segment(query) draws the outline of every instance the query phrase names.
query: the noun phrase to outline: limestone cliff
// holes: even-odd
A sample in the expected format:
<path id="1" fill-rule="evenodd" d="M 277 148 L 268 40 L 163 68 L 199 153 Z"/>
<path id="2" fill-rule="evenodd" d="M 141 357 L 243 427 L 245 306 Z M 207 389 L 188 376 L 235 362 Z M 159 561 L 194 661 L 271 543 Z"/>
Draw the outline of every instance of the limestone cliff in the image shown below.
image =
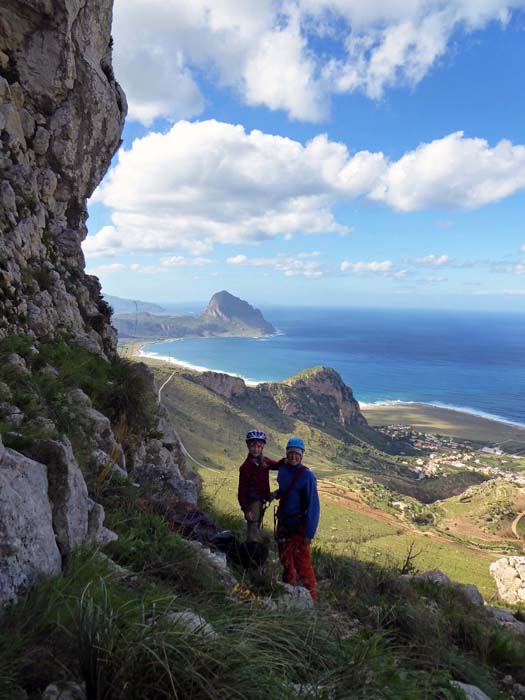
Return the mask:
<path id="1" fill-rule="evenodd" d="M 116 333 L 110 322 L 111 308 L 102 298 L 98 279 L 85 274 L 81 243 L 86 235 L 86 201 L 101 180 L 119 143 L 126 111 L 125 97 L 114 77 L 111 64 L 111 0 L 2 0 L 0 7 L 0 434 L 0 608 L 36 582 L 40 576 L 60 571 L 62 560 L 81 544 L 106 544 L 114 535 L 104 527 L 104 509 L 89 496 L 88 483 L 95 494 L 110 475 L 131 476 L 135 484 L 144 485 L 154 494 L 196 502 L 200 479 L 186 467 L 181 445 L 162 408 L 157 405 L 157 391 L 151 374 L 144 365 L 130 363 L 116 356 Z"/>
<path id="2" fill-rule="evenodd" d="M 102 300 L 98 279 L 85 274 L 81 242 L 86 236 L 86 201 L 102 178 L 118 146 L 126 112 L 125 96 L 114 77 L 111 62 L 111 35 L 112 0 L 59 0 L 2 0 L 0 12 L 0 337 L 15 333 L 29 333 L 35 337 L 50 336 L 65 331 L 86 348 L 110 355 L 116 350 L 116 334 L 110 324 L 107 304 Z"/>
<path id="3" fill-rule="evenodd" d="M 284 389 L 276 400 L 287 415 L 305 418 L 318 417 L 322 414 L 326 419 L 330 418 L 345 427 L 356 425 L 362 427 L 368 427 L 367 421 L 360 410 L 359 404 L 353 395 L 352 389 L 345 384 L 339 374 L 334 369 L 323 367 L 313 367 L 294 375 L 283 382 L 284 387 L 290 387 L 291 391 Z"/>

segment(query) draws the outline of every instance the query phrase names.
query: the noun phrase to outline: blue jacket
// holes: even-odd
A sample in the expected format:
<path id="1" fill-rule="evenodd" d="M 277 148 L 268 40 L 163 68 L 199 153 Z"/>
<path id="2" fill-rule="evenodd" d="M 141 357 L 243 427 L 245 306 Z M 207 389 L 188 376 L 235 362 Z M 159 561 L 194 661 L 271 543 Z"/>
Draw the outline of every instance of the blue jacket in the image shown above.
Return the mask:
<path id="1" fill-rule="evenodd" d="M 320 517 L 320 506 L 315 475 L 307 468 L 299 477 L 282 507 L 284 515 L 284 527 L 291 527 L 305 523 L 304 536 L 312 540 L 315 535 Z M 296 473 L 303 465 L 292 467 L 283 463 L 279 468 L 278 473 L 279 495 L 284 496 Z"/>

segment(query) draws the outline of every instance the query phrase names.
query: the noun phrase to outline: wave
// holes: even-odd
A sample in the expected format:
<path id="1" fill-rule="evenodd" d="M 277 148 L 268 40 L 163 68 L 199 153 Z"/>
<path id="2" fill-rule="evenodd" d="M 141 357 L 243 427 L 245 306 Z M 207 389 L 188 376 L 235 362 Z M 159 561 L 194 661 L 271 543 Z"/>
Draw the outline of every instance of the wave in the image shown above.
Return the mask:
<path id="1" fill-rule="evenodd" d="M 382 400 L 371 402 L 358 401 L 361 408 L 369 408 L 385 406 L 408 405 L 418 405 L 444 409 L 468 414 L 489 420 L 507 424 L 517 427 L 525 428 L 525 424 L 511 420 L 500 415 L 469 407 L 448 404 L 441 402 L 430 402 L 396 399 Z"/>
<path id="2" fill-rule="evenodd" d="M 358 401 L 362 409 L 384 406 L 417 405 L 426 406 L 460 412 L 481 418 L 525 429 L 525 423 L 517 422 L 500 415 L 466 406 L 457 405 L 440 402 L 431 402 L 397 399 L 381 399 L 373 402 Z M 263 383 L 275 381 L 271 379 L 256 380 L 238 373 L 222 369 L 216 369 L 191 363 L 177 358 L 172 355 L 168 356 L 144 349 L 148 343 L 141 346 L 138 351 L 139 356 L 149 357 L 198 372 L 217 372 L 242 379 L 247 386 L 254 387 Z M 160 341 L 162 343 L 169 343 L 184 338 L 173 338 Z M 259 342 L 268 340 L 271 336 L 253 339 Z M 278 331 L 278 335 L 284 334 Z M 155 340 L 155 344 L 160 343 Z"/>

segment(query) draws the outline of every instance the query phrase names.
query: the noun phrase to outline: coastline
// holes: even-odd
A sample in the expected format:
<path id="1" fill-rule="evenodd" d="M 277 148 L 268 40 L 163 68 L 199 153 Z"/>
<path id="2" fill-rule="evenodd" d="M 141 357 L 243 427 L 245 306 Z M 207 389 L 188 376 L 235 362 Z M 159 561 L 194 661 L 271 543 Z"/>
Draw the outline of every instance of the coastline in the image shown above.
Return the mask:
<path id="1" fill-rule="evenodd" d="M 142 344 L 136 349 L 136 354 L 142 358 L 147 358 L 163 362 L 172 366 L 176 366 L 198 372 L 215 372 L 242 379 L 247 386 L 254 387 L 265 382 L 253 380 L 240 374 L 198 365 L 181 360 L 172 356 L 167 356 L 152 352 L 148 352 L 144 350 L 147 345 L 178 341 L 189 338 L 187 336 L 183 337 L 149 341 L 145 342 L 141 341 Z M 256 340 L 267 338 L 272 336 L 210 336 L 210 338 L 217 337 L 251 337 Z"/>
<path id="2" fill-rule="evenodd" d="M 406 401 L 394 399 L 394 400 L 375 401 L 369 403 L 362 401 L 358 401 L 363 412 L 372 411 L 379 409 L 397 408 L 424 407 L 457 413 L 466 414 L 477 418 L 518 428 L 525 430 L 525 424 L 510 420 L 498 415 L 475 409 L 469 407 L 459 406 L 444 403 L 436 402 Z"/>
<path id="3" fill-rule="evenodd" d="M 515 441 L 525 444 L 525 425 L 502 417 L 469 407 L 448 405 L 441 403 L 395 400 L 389 400 L 368 402 L 359 401 L 361 410 L 371 425 L 396 424 L 407 424 L 423 432 L 437 432 L 476 440 L 486 433 L 488 442 Z M 198 372 L 217 372 L 242 379 L 250 388 L 273 380 L 258 381 L 234 372 L 197 365 L 174 357 L 146 351 L 147 345 L 171 342 L 186 339 L 180 338 L 140 339 L 134 342 L 122 344 L 124 348 L 128 347 L 132 348 L 132 353 L 144 360 L 150 359 L 171 366 Z M 253 339 L 265 338 L 269 336 L 257 336 Z"/>

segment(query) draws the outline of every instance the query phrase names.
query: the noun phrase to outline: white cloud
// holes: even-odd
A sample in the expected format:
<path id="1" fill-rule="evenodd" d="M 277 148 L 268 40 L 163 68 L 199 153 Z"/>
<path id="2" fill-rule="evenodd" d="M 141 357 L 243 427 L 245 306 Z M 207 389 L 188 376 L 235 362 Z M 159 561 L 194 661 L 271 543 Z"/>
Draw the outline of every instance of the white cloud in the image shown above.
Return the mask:
<path id="1" fill-rule="evenodd" d="M 211 260 L 203 258 L 187 258 L 180 256 L 174 256 L 167 258 L 161 258 L 160 264 L 148 265 L 140 263 L 132 263 L 128 264 L 120 263 L 115 263 L 99 265 L 88 269 L 86 273 L 98 276 L 106 276 L 116 272 L 129 271 L 141 274 L 160 274 L 169 272 L 170 268 L 175 267 L 200 267 L 205 265 L 212 264 Z"/>
<path id="2" fill-rule="evenodd" d="M 197 83 L 202 75 L 220 86 L 235 90 L 246 103 L 287 111 L 292 118 L 316 121 L 327 116 L 330 94 L 360 91 L 374 99 L 380 98 L 389 87 L 400 85 L 415 86 L 447 50 L 454 32 L 467 33 L 484 28 L 491 20 L 506 24 L 513 9 L 524 7 L 524 0 L 375 0 L 365 3 L 361 0 L 196 0 L 184 3 L 179 0 L 116 0 L 114 10 L 115 63 L 116 73 L 128 95 L 131 117 L 146 124 L 159 115 L 173 120 L 195 116 L 202 111 L 205 103 Z M 317 49 L 319 37 L 329 36 L 334 46 L 333 53 Z"/>
<path id="3" fill-rule="evenodd" d="M 355 262 L 343 261 L 340 266 L 342 272 L 350 271 L 356 274 L 366 274 L 371 273 L 388 274 L 393 271 L 393 262 L 389 260 L 385 261 Z"/>
<path id="4" fill-rule="evenodd" d="M 520 145 L 513 146 L 508 140 L 501 140 L 494 148 L 490 148 L 486 140 L 477 138 L 465 138 L 461 131 L 422 145 L 389 166 L 370 194 L 371 198 L 385 203 L 402 211 L 412 211 L 437 207 L 473 209 L 504 198 L 525 187 L 525 147 Z"/>
<path id="5" fill-rule="evenodd" d="M 242 255 L 240 254 L 235 256 L 227 258 L 226 262 L 229 264 L 243 264 L 247 263 L 248 259 L 246 255 Z"/>
<path id="6" fill-rule="evenodd" d="M 475 296 L 525 296 L 525 289 L 505 289 L 503 290 L 485 290 L 473 291 L 471 295 Z"/>
<path id="7" fill-rule="evenodd" d="M 410 264 L 416 265 L 436 267 L 440 267 L 450 262 L 449 256 L 444 254 L 440 255 L 436 255 L 432 254 L 419 258 L 409 260 Z"/>
<path id="8" fill-rule="evenodd" d="M 390 163 L 383 153 L 363 151 L 352 154 L 343 143 L 331 141 L 322 133 L 304 145 L 291 139 L 263 133 L 257 130 L 247 133 L 242 126 L 209 120 L 202 122 L 178 122 L 166 134 L 152 133 L 134 141 L 131 148 L 119 152 L 118 161 L 92 198 L 112 209 L 112 223 L 86 239 L 84 249 L 88 256 L 114 255 L 126 251 L 184 251 L 194 256 L 206 256 L 216 243 L 255 243 L 277 236 L 289 237 L 296 234 L 349 233 L 350 228 L 335 219 L 332 209 L 336 203 L 366 197 L 400 210 L 411 211 L 437 206 L 468 208 L 493 202 L 525 187 L 525 148 L 503 141 L 492 149 L 482 139 L 465 139 L 460 132 L 421 146 Z"/>
<path id="9" fill-rule="evenodd" d="M 431 285 L 438 284 L 448 281 L 448 278 L 445 276 L 432 275 L 426 277 L 420 278 L 416 281 L 419 283 Z"/>
<path id="10" fill-rule="evenodd" d="M 317 278 L 323 276 L 324 273 L 320 263 L 311 259 L 316 258 L 321 254 L 315 251 L 314 253 L 307 253 L 289 254 L 281 253 L 274 257 L 265 258 L 261 257 L 249 258 L 244 255 L 239 255 L 227 258 L 226 263 L 236 265 L 244 265 L 252 267 L 268 268 L 282 273 L 288 277 L 302 276 L 308 278 Z"/>
<path id="11" fill-rule="evenodd" d="M 520 247 L 520 252 L 521 252 L 525 253 L 525 244 L 522 244 Z"/>
<path id="12" fill-rule="evenodd" d="M 128 266 L 124 264 L 120 263 L 113 263 L 111 264 L 105 264 L 89 268 L 86 271 L 87 274 L 98 276 L 103 276 L 126 270 Z"/>
<path id="13" fill-rule="evenodd" d="M 171 256 L 166 258 L 162 258 L 160 262 L 162 267 L 185 267 L 202 266 L 207 265 L 213 263 L 210 259 L 199 257 L 193 257 L 189 258 L 181 256 Z"/>
<path id="14" fill-rule="evenodd" d="M 491 271 L 497 273 L 504 273 L 516 275 L 525 275 L 525 262 L 506 263 L 504 262 L 493 262 L 491 265 Z"/>

